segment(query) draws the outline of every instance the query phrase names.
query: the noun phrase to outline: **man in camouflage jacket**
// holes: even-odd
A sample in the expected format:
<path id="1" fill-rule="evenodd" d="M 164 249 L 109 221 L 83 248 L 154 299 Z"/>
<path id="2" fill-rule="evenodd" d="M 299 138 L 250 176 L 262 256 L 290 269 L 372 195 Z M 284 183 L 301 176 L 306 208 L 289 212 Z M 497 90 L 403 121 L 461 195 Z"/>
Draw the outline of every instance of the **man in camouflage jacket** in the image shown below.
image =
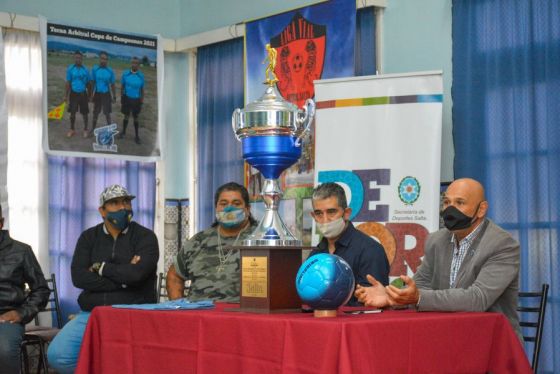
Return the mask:
<path id="1" fill-rule="evenodd" d="M 216 222 L 209 228 L 193 236 L 180 251 L 167 274 L 167 289 L 170 300 L 183 297 L 185 280 L 191 280 L 189 299 L 193 301 L 205 299 L 228 302 L 238 302 L 240 290 L 240 260 L 239 251 L 227 248 L 231 246 L 239 245 L 243 239 L 247 238 L 256 224 L 250 213 L 249 196 L 247 190 L 242 186 L 236 183 L 230 182 L 220 187 L 215 195 Z"/>

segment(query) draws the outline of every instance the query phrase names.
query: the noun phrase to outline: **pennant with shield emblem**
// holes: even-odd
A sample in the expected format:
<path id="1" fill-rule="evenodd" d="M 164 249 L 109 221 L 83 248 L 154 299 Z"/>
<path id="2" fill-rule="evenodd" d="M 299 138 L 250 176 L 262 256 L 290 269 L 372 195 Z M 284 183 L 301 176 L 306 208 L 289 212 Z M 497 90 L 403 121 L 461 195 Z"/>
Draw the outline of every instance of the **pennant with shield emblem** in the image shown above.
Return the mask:
<path id="1" fill-rule="evenodd" d="M 278 78 L 277 88 L 285 99 L 302 107 L 306 99 L 314 97 L 314 88 L 313 81 L 321 78 L 324 64 L 326 41 L 326 26 L 315 24 L 304 18 L 300 13 L 296 12 L 291 21 L 280 33 L 270 39 L 270 45 L 277 50 L 277 61 L 275 69 L 275 73 Z"/>

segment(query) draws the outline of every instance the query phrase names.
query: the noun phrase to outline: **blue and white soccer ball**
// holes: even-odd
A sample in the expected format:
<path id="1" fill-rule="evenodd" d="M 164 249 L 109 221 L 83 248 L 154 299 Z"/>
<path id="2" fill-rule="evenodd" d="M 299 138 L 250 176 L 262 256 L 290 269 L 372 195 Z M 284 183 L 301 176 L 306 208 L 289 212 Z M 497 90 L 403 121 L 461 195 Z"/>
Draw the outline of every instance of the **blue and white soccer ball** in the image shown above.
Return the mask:
<path id="1" fill-rule="evenodd" d="M 344 304 L 346 304 L 353 294 L 355 283 L 353 272 L 349 264 L 339 256 L 322 253 L 309 257 L 301 266 L 296 277 L 296 288 L 299 295 L 303 302 L 314 309 L 323 310 L 333 310 Z"/>

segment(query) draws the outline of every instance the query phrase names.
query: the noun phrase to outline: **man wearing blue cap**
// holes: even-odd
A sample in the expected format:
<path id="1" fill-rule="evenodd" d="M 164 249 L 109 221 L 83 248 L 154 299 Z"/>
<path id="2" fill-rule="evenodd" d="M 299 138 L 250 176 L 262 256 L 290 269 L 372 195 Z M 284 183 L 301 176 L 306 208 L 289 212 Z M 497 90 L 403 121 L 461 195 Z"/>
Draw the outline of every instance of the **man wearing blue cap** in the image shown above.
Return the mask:
<path id="1" fill-rule="evenodd" d="M 60 373 L 74 373 L 83 336 L 92 309 L 97 306 L 117 304 L 139 304 L 156 302 L 156 271 L 159 252 L 157 239 L 154 232 L 131 220 L 133 215 L 131 201 L 135 196 L 128 193 L 126 189 L 119 185 L 110 185 L 100 194 L 99 210 L 104 222 L 85 230 L 78 239 L 71 266 L 71 273 L 74 286 L 83 290 L 77 299 L 81 309 L 76 317 L 66 324 L 50 345 L 48 351 L 49 364 Z"/>

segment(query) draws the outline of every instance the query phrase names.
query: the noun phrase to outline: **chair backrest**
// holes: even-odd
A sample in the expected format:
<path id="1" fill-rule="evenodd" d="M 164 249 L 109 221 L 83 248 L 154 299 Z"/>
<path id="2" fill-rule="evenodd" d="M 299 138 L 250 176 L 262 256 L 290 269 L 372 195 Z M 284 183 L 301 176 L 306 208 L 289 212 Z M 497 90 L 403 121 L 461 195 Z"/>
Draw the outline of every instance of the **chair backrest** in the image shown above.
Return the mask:
<path id="1" fill-rule="evenodd" d="M 53 314 L 56 320 L 56 327 L 62 328 L 62 316 L 59 301 L 56 283 L 56 279 L 55 274 L 51 274 L 51 278 L 46 279 L 48 287 L 51 291 L 49 297 L 46 307 L 40 310 L 39 313 L 49 312 Z M 38 315 L 36 315 L 34 320 L 36 326 L 39 326 L 39 320 Z"/>
<path id="2" fill-rule="evenodd" d="M 161 271 L 158 276 L 158 281 L 157 290 L 158 288 L 157 297 L 157 303 L 161 302 L 166 301 L 168 300 L 168 296 L 166 286 L 166 276 Z M 186 282 L 185 280 L 185 285 L 183 294 L 183 298 L 188 296 L 191 282 L 192 281 L 188 280 Z"/>
<path id="3" fill-rule="evenodd" d="M 525 342 L 530 342 L 534 343 L 532 362 L 532 368 L 535 373 L 537 371 L 541 345 L 543 328 L 549 285 L 545 283 L 539 292 L 519 292 L 519 305 L 517 310 L 520 314 L 520 324 L 523 329 L 523 338 Z"/>

